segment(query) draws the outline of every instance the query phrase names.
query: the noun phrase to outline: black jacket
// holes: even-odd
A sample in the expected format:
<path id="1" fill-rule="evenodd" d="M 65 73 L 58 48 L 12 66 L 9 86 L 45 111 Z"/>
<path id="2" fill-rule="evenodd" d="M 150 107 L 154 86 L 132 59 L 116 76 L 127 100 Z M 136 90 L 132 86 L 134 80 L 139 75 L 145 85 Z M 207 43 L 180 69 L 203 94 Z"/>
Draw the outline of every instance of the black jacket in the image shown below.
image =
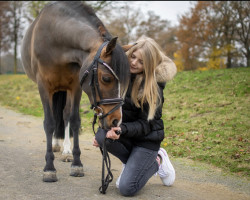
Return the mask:
<path id="1" fill-rule="evenodd" d="M 166 83 L 158 83 L 159 88 L 159 92 L 162 100 L 162 104 L 158 107 L 155 114 L 154 119 L 148 121 L 147 118 L 148 116 L 149 106 L 146 102 L 144 105 L 143 112 L 141 108 L 137 108 L 132 101 L 131 97 L 132 81 L 130 83 L 126 95 L 124 104 L 122 107 L 122 111 L 123 115 L 122 119 L 122 123 L 120 126 L 122 131 L 121 138 L 129 138 L 134 145 L 138 146 L 157 151 L 159 150 L 161 141 L 164 139 L 164 126 L 162 118 L 161 120 L 162 114 L 162 106 L 164 102 L 163 91 L 165 87 Z M 131 81 L 133 80 L 133 76 L 131 76 Z"/>

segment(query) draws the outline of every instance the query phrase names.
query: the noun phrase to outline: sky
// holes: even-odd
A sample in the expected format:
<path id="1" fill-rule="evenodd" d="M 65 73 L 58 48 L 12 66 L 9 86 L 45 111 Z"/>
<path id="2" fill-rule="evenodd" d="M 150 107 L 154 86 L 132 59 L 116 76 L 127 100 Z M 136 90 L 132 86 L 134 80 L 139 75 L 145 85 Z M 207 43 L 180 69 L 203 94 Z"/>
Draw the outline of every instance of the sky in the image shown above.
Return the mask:
<path id="1" fill-rule="evenodd" d="M 141 10 L 144 14 L 145 13 L 150 10 L 155 12 L 155 14 L 160 16 L 162 18 L 160 19 L 169 20 L 171 23 L 171 25 L 178 25 L 178 15 L 181 15 L 188 11 L 191 7 L 192 6 L 192 2 L 188 1 L 135 1 L 133 5 L 138 6 Z"/>

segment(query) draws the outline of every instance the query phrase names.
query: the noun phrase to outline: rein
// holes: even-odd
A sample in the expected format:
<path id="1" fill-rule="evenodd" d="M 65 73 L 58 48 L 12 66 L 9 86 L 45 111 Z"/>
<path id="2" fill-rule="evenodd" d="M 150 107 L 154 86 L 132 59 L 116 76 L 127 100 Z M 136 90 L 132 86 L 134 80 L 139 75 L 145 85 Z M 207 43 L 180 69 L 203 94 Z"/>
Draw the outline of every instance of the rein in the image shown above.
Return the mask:
<path id="1" fill-rule="evenodd" d="M 119 82 L 119 79 L 115 73 L 110 66 L 101 59 L 100 60 L 100 56 L 102 49 L 108 44 L 108 40 L 100 46 L 92 62 L 88 68 L 86 69 L 80 82 L 81 88 L 87 76 L 92 72 L 91 81 L 90 79 L 89 85 L 91 86 L 91 90 L 94 102 L 90 107 L 94 110 L 98 109 L 99 113 L 94 113 L 94 118 L 92 123 L 92 127 L 94 134 L 96 134 L 94 128 L 96 122 L 98 116 L 100 121 L 101 120 L 102 120 L 109 115 L 119 108 L 124 104 L 123 98 L 103 99 L 99 87 L 97 71 L 98 73 L 98 63 L 99 63 L 106 67 Z M 111 171 L 111 163 L 109 155 L 106 148 L 106 142 L 107 138 L 106 137 L 103 144 L 103 148 L 99 147 L 103 157 L 102 160 L 102 184 L 99 189 L 99 191 L 103 194 L 105 194 L 109 184 L 113 179 L 113 175 Z M 105 105 L 108 104 L 118 104 L 108 112 L 104 115 L 102 108 L 98 105 Z M 98 93 L 100 99 L 101 100 L 97 102 L 96 97 L 96 93 Z M 104 178 L 105 176 L 105 164 L 107 169 L 107 174 L 106 178 Z"/>

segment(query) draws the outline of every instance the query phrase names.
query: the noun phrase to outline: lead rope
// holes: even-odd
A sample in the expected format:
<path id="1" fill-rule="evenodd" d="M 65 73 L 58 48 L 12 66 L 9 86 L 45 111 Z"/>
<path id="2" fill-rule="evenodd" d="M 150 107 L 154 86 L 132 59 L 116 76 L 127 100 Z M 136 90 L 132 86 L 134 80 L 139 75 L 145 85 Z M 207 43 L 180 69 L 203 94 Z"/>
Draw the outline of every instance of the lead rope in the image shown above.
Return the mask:
<path id="1" fill-rule="evenodd" d="M 102 184 L 99 188 L 99 191 L 103 194 L 105 194 L 107 189 L 110 182 L 112 182 L 113 178 L 113 175 L 111 171 L 111 163 L 109 155 L 106 148 L 106 142 L 107 138 L 105 138 L 103 146 L 103 151 L 100 147 L 100 150 L 103 156 L 102 163 Z M 106 178 L 104 178 L 105 176 L 105 166 L 106 164 L 107 174 Z"/>
<path id="2" fill-rule="evenodd" d="M 103 150 L 101 147 L 99 148 L 102 154 L 102 184 L 99 188 L 100 193 L 105 194 L 106 194 L 106 191 L 110 182 L 112 182 L 113 178 L 113 175 L 111 171 L 111 163 L 109 155 L 106 148 L 106 142 L 107 138 L 105 138 L 103 145 Z M 95 112 L 93 122 L 92 121 L 92 126 L 94 134 L 96 134 L 95 129 L 94 131 L 94 126 L 96 122 L 97 118 L 97 114 Z M 106 164 L 107 174 L 106 178 L 104 178 L 105 176 L 105 166 Z"/>

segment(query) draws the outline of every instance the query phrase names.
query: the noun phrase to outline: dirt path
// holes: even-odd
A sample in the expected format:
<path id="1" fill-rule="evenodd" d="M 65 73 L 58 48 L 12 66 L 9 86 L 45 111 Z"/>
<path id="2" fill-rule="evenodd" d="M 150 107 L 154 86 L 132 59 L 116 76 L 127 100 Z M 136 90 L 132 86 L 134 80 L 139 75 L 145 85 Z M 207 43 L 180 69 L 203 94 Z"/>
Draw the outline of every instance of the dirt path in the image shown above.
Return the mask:
<path id="1" fill-rule="evenodd" d="M 165 187 L 162 185 L 159 177 L 152 177 L 144 188 L 133 198 L 126 198 L 121 196 L 115 186 L 115 182 L 121 170 L 121 163 L 115 157 L 111 156 L 112 162 L 112 170 L 114 175 L 114 179 L 111 183 L 105 195 L 99 193 L 98 189 L 101 183 L 101 155 L 99 149 L 92 146 L 92 133 L 80 135 L 80 146 L 82 153 L 81 157 L 84 167 L 85 177 L 73 177 L 69 176 L 70 168 L 71 163 L 66 163 L 61 161 L 61 153 L 55 153 L 55 165 L 59 181 L 54 183 L 46 183 L 42 182 L 42 170 L 45 164 L 44 160 L 46 143 L 41 118 L 37 118 L 20 114 L 4 108 L 0 106 L 0 150 L 1 154 L 0 159 L 0 200 L 16 199 L 20 200 L 27 199 L 49 199 L 61 199 L 100 199 L 104 200 L 121 199 L 134 199 L 147 200 L 156 199 L 199 200 L 236 199 L 234 200 L 250 199 L 250 182 L 245 179 L 222 174 L 220 170 L 186 160 L 182 159 L 174 159 L 173 164 L 176 170 L 176 181 L 172 187 Z"/>

